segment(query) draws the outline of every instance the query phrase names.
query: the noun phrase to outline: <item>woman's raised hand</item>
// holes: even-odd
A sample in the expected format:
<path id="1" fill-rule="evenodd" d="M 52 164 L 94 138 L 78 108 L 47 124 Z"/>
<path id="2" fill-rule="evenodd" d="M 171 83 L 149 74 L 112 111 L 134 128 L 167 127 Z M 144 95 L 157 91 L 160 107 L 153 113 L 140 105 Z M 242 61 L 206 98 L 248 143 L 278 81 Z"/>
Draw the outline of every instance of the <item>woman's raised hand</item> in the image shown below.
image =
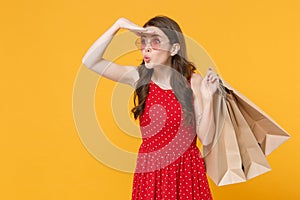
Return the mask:
<path id="1" fill-rule="evenodd" d="M 141 33 L 145 33 L 149 32 L 148 30 L 136 24 L 125 18 L 119 18 L 116 22 L 116 23 L 120 29 L 121 28 L 126 29 L 134 33 L 139 36 L 140 36 Z"/>

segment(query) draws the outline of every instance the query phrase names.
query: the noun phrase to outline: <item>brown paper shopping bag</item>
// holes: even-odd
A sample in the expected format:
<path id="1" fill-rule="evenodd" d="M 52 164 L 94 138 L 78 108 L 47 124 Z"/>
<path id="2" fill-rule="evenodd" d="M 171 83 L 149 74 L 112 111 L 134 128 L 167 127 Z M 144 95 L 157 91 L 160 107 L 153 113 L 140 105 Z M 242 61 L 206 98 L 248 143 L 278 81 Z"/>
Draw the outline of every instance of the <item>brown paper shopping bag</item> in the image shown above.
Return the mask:
<path id="1" fill-rule="evenodd" d="M 257 176 L 270 170 L 270 167 L 266 159 L 266 155 L 270 153 L 291 136 L 278 125 L 278 124 L 252 102 L 230 86 L 224 80 L 220 79 L 220 84 L 217 92 L 214 96 L 213 105 L 216 128 L 213 142 L 209 145 L 203 147 L 204 158 L 206 163 L 207 173 L 218 186 L 242 182 L 246 180 Z"/>
<path id="2" fill-rule="evenodd" d="M 218 114 L 219 115 L 215 115 L 217 123 L 216 124 L 217 133 L 214 140 L 217 141 L 213 146 L 203 146 L 205 157 L 204 157 L 206 165 L 207 173 L 214 182 L 218 186 L 236 183 L 243 182 L 246 180 L 242 167 L 242 162 L 241 158 L 238 144 L 235 132 L 227 107 L 225 100 L 227 100 L 221 96 L 217 96 L 214 102 L 215 106 L 214 107 Z"/>
<path id="3" fill-rule="evenodd" d="M 261 109 L 242 94 L 235 89 L 223 80 L 220 79 L 222 85 L 229 90 L 231 90 L 233 95 L 235 96 L 236 102 L 241 112 L 249 125 L 265 155 L 269 155 L 272 151 L 279 147 L 285 141 L 291 137 L 286 131 Z"/>
<path id="4" fill-rule="evenodd" d="M 233 123 L 235 130 L 236 135 L 242 160 L 243 169 L 246 176 L 247 180 L 270 171 L 271 169 L 262 150 L 258 144 L 254 135 L 252 131 L 247 122 L 243 116 L 236 103 L 235 98 L 231 90 L 227 95 L 227 101 L 226 102 L 229 110 L 229 114 Z"/>

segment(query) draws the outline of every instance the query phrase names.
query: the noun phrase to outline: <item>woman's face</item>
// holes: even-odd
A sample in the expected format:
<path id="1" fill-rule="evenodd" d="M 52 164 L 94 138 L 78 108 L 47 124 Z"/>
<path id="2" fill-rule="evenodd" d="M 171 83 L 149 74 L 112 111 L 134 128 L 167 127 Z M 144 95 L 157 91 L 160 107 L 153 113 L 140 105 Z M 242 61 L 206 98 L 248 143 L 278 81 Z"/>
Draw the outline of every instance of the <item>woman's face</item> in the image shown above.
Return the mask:
<path id="1" fill-rule="evenodd" d="M 152 68 L 164 66 L 170 66 L 171 64 L 171 55 L 170 51 L 172 46 L 170 43 L 168 38 L 163 31 L 162 32 L 159 28 L 152 26 L 146 27 L 146 29 L 149 30 L 149 33 L 144 33 L 142 34 L 138 44 L 142 53 L 146 68 Z"/>

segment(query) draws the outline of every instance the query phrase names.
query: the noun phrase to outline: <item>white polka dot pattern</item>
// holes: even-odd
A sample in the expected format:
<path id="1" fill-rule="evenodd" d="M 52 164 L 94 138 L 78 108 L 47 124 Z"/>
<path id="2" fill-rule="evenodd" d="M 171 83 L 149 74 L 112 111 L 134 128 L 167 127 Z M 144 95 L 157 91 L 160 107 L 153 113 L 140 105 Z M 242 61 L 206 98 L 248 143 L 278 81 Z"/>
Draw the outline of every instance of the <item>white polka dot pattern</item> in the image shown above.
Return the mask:
<path id="1" fill-rule="evenodd" d="M 212 196 L 210 190 L 207 179 L 204 161 L 196 144 L 197 135 L 194 127 L 188 127 L 184 125 L 182 109 L 172 90 L 164 90 L 151 81 L 150 86 L 149 93 L 147 97 L 144 112 L 140 117 L 140 124 L 143 141 L 140 147 L 137 162 L 136 170 L 133 179 L 132 200 L 211 200 Z"/>

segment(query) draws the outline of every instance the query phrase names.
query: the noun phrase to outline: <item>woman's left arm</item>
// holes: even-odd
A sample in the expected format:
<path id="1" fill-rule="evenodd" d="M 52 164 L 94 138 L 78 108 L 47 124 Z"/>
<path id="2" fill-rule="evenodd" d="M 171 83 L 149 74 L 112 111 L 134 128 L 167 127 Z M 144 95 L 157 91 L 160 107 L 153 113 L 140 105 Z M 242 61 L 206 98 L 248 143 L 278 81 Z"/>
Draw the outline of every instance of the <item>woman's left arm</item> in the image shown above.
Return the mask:
<path id="1" fill-rule="evenodd" d="M 213 73 L 211 68 L 203 79 L 200 74 L 193 74 L 191 81 L 191 85 L 194 95 L 194 108 L 195 112 L 196 122 L 197 135 L 203 145 L 207 145 L 212 142 L 215 130 L 214 112 L 213 107 L 213 95 L 217 89 L 218 79 L 217 75 Z"/>

